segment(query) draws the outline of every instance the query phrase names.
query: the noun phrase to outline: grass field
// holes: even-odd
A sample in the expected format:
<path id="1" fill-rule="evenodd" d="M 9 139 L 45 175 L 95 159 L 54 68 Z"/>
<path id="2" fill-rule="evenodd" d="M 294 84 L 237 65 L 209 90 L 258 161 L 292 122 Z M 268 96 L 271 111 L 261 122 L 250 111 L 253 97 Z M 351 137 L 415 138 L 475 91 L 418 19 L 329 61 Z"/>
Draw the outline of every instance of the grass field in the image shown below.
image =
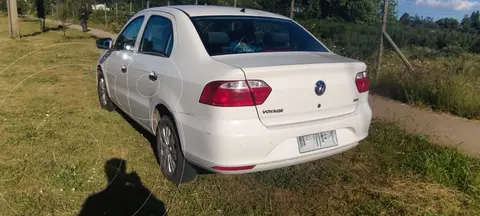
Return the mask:
<path id="1" fill-rule="evenodd" d="M 480 215 L 480 161 L 463 155 L 452 149 L 440 147 L 431 143 L 421 136 L 409 134 L 390 123 L 374 122 L 371 129 L 371 134 L 358 148 L 330 158 L 287 168 L 272 171 L 242 175 L 201 175 L 195 183 L 176 187 L 165 180 L 160 174 L 149 141 L 149 136 L 117 112 L 107 112 L 99 108 L 96 95 L 95 64 L 99 52 L 94 45 L 94 39 L 84 33 L 68 30 L 69 39 L 64 41 L 62 32 L 54 31 L 38 34 L 38 24 L 33 22 L 21 23 L 22 35 L 31 35 L 18 40 L 7 39 L 7 18 L 0 18 L 0 169 L 0 215 L 74 215 L 80 212 L 83 204 L 89 195 L 102 191 L 108 183 L 104 169 L 105 162 L 117 158 L 125 160 L 126 171 L 132 175 L 111 182 L 112 188 L 103 192 L 93 200 L 97 207 L 112 208 L 124 207 L 127 203 L 136 210 L 145 203 L 143 209 L 164 205 L 169 215 Z M 132 182 L 136 184 L 133 188 L 125 185 Z M 144 202 L 149 196 L 150 190 L 154 196 Z"/>

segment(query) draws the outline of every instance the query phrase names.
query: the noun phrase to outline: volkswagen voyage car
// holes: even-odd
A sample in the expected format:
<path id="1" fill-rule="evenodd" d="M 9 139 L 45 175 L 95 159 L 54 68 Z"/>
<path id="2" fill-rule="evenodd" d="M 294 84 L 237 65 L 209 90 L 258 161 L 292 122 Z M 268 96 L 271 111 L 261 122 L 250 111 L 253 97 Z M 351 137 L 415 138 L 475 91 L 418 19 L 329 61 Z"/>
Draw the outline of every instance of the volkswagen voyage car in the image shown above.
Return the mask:
<path id="1" fill-rule="evenodd" d="M 302 26 L 284 16 L 256 10 L 229 7 L 207 6 L 170 6 L 146 9 L 133 16 L 125 25 L 116 39 L 102 38 L 97 40 L 97 46 L 104 50 L 98 62 L 98 93 L 101 106 L 110 111 L 117 107 L 155 136 L 160 168 L 166 178 L 176 184 L 194 181 L 198 168 L 218 173 L 235 174 L 262 171 L 298 164 L 326 157 L 346 151 L 354 147 L 368 135 L 372 114 L 368 101 L 369 82 L 366 64 L 334 54 Z"/>

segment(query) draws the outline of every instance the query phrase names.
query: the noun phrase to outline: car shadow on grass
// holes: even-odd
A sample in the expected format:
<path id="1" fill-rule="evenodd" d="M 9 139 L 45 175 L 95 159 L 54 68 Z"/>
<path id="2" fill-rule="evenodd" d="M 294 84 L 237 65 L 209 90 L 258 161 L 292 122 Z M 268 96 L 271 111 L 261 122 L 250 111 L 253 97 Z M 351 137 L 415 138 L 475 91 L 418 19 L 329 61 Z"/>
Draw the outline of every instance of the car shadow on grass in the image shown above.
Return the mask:
<path id="1" fill-rule="evenodd" d="M 124 120 L 128 122 L 131 126 L 148 141 L 152 150 L 153 153 L 157 161 L 157 163 L 159 162 L 158 153 L 156 146 L 156 140 L 155 136 L 141 126 L 131 118 L 124 112 L 121 109 L 117 108 L 116 107 L 115 111 L 122 116 Z"/>
<path id="2" fill-rule="evenodd" d="M 90 195 L 84 202 L 78 216 L 94 216 L 101 215 L 124 216 L 138 215 L 159 216 L 167 215 L 164 203 L 155 197 L 142 183 L 136 172 L 126 173 L 126 161 L 118 158 L 114 158 L 107 161 L 104 167 L 108 183 L 105 189 L 97 193 Z"/>

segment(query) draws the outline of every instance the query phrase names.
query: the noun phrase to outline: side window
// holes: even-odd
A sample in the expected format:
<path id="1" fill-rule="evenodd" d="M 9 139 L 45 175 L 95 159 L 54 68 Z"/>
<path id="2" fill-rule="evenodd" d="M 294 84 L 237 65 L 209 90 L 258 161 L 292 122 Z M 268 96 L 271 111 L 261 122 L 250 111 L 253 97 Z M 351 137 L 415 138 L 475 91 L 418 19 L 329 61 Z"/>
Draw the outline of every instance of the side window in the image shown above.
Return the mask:
<path id="1" fill-rule="evenodd" d="M 125 50 L 126 45 L 130 45 L 133 48 L 135 46 L 135 42 L 137 38 L 140 29 L 142 25 L 144 20 L 144 16 L 142 16 L 135 19 L 128 24 L 128 25 L 118 37 L 114 46 L 115 51 L 116 50 Z"/>
<path id="2" fill-rule="evenodd" d="M 146 25 L 141 41 L 139 52 L 141 53 L 153 55 L 169 57 L 171 53 L 173 46 L 173 33 L 172 22 L 167 18 L 159 16 L 151 16 Z"/>

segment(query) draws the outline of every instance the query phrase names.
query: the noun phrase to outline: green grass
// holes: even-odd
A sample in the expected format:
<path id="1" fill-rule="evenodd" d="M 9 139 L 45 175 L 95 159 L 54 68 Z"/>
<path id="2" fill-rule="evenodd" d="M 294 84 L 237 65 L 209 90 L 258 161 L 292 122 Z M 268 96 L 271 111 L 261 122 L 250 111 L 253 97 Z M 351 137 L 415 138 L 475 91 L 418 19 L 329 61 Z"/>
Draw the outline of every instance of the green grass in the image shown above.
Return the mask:
<path id="1" fill-rule="evenodd" d="M 480 160 L 460 154 L 456 150 L 435 145 L 422 136 L 407 133 L 393 124 L 375 121 L 372 125 L 369 137 L 358 147 L 342 154 L 318 161 L 266 172 L 241 175 L 201 175 L 195 183 L 182 186 L 178 189 L 161 176 L 149 142 L 145 137 L 116 112 L 107 112 L 99 108 L 95 85 L 95 63 L 99 53 L 95 48 L 94 41 L 88 34 L 68 30 L 67 35 L 71 37 L 65 43 L 62 32 L 52 31 L 16 40 L 8 39 L 6 31 L 0 33 L 0 79 L 0 215 L 75 215 L 81 210 L 82 204 L 89 195 L 103 190 L 108 183 L 104 171 L 105 162 L 114 158 L 120 158 L 126 161 L 127 172 L 136 172 L 146 188 L 169 209 L 169 215 L 439 215 L 480 215 L 479 180 Z M 38 24 L 21 22 L 22 34 L 30 34 L 37 31 Z M 5 70 L 12 62 L 33 51 L 60 43 L 64 44 L 40 50 L 20 60 Z M 6 28 L 6 18 L 0 18 L 0 28 Z"/>
<path id="2" fill-rule="evenodd" d="M 415 69 L 415 72 L 408 71 L 396 54 L 390 53 L 385 58 L 383 68 L 378 81 L 374 86 L 374 92 L 401 101 L 432 108 L 439 111 L 446 112 L 462 117 L 474 119 L 480 119 L 480 78 L 480 55 L 464 54 L 457 57 L 446 57 L 430 58 L 411 61 Z"/>

